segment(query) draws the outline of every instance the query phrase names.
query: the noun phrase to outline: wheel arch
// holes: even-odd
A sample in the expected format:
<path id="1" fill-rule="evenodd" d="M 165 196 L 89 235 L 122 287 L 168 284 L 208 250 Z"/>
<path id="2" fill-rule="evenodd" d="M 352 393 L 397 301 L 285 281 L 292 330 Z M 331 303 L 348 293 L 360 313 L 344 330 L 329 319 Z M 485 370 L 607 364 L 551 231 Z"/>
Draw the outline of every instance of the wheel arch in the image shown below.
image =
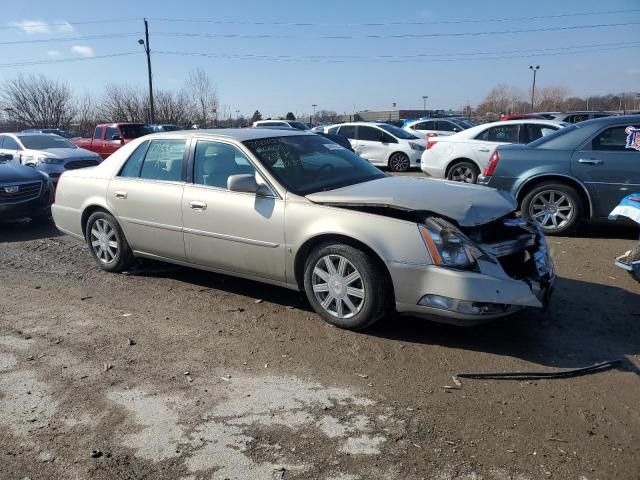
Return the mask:
<path id="1" fill-rule="evenodd" d="M 541 174 L 529 178 L 521 185 L 518 188 L 514 195 L 520 205 L 525 196 L 534 188 L 539 185 L 551 181 L 556 181 L 572 187 L 577 191 L 585 205 L 588 205 L 588 218 L 593 217 L 593 209 L 592 200 L 588 190 L 585 185 L 573 177 L 560 174 Z"/>
<path id="2" fill-rule="evenodd" d="M 86 240 L 86 229 L 88 220 L 91 215 L 96 212 L 102 211 L 114 217 L 115 219 L 115 215 L 107 208 L 103 205 L 99 204 L 90 204 L 83 209 L 81 216 L 81 221 L 82 235 Z"/>
<path id="3" fill-rule="evenodd" d="M 304 267 L 306 259 L 314 248 L 322 244 L 332 242 L 346 244 L 359 249 L 367 253 L 382 270 L 385 274 L 387 282 L 395 299 L 395 293 L 391 275 L 386 264 L 378 253 L 372 248 L 363 242 L 347 235 L 336 233 L 327 233 L 314 236 L 305 241 L 296 252 L 294 262 L 294 275 L 295 281 L 301 291 L 304 291 Z"/>

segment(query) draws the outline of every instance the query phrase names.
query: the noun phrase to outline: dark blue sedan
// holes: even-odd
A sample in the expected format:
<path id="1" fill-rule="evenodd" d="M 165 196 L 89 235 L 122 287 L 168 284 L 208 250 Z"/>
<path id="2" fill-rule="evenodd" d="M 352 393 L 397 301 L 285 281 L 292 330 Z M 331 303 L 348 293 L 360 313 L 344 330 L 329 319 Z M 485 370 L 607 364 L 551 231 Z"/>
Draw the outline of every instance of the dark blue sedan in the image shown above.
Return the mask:
<path id="1" fill-rule="evenodd" d="M 488 166 L 478 180 L 479 184 L 511 192 L 518 200 L 523 216 L 536 220 L 546 234 L 564 234 L 576 228 L 582 220 L 597 221 L 607 221 L 608 214 L 623 198 L 633 192 L 640 191 L 640 115 L 609 117 L 591 120 L 572 125 L 526 145 L 509 145 L 499 146 L 492 155 Z"/>

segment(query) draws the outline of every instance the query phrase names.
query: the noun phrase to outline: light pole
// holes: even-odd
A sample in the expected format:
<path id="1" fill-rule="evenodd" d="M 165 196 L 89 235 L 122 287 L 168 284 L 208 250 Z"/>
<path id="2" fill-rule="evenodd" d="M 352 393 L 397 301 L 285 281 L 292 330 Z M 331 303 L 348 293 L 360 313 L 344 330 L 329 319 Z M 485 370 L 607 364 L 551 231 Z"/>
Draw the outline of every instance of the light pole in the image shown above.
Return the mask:
<path id="1" fill-rule="evenodd" d="M 529 69 L 533 71 L 533 80 L 531 98 L 531 108 L 533 111 L 534 107 L 535 90 L 536 78 L 536 74 L 540 67 L 539 65 L 534 66 L 530 64 Z"/>
<path id="2" fill-rule="evenodd" d="M 237 128 L 241 127 L 240 126 L 239 120 L 239 116 L 240 110 L 236 110 L 236 116 Z"/>
<path id="3" fill-rule="evenodd" d="M 426 115 L 426 102 L 428 98 L 427 94 L 422 96 L 423 102 L 423 115 Z"/>
<path id="4" fill-rule="evenodd" d="M 145 17 L 144 21 L 145 29 L 145 39 L 139 39 L 138 43 L 143 46 L 147 57 L 148 76 L 149 92 L 149 100 L 150 106 L 149 123 L 152 124 L 154 123 L 154 104 L 153 93 L 152 76 L 151 57 L 151 53 L 149 41 L 148 23 Z"/>
<path id="5" fill-rule="evenodd" d="M 313 123 L 315 121 L 316 115 L 316 110 L 317 104 L 312 104 L 313 112 L 313 121 L 312 121 L 310 126 L 312 127 L 314 126 Z"/>

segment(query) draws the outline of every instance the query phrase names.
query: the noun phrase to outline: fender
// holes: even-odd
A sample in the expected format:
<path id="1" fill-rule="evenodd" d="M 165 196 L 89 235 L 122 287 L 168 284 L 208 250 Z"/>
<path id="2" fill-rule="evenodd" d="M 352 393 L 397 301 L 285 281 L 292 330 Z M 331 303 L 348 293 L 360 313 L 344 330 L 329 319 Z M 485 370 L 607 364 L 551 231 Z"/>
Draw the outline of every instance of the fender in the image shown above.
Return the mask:
<path id="1" fill-rule="evenodd" d="M 550 180 L 554 178 L 565 178 L 571 181 L 571 182 L 579 185 L 587 198 L 589 205 L 589 217 L 593 217 L 593 207 L 591 195 L 587 187 L 579 180 L 573 176 L 565 174 L 552 172 L 542 172 L 525 178 L 519 182 L 515 183 L 511 193 L 518 199 L 520 198 L 520 193 L 533 181 L 540 179 L 549 178 Z"/>

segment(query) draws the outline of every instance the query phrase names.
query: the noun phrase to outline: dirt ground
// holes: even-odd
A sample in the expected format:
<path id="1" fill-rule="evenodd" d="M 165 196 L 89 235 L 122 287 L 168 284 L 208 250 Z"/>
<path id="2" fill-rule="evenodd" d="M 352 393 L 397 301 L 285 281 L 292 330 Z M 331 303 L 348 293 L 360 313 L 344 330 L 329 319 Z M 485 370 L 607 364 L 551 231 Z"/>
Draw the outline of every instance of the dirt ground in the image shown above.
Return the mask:
<path id="1" fill-rule="evenodd" d="M 251 282 L 164 264 L 144 263 L 128 274 L 101 273 L 82 244 L 57 232 L 53 226 L 19 222 L 0 225 L 0 479 L 283 479 L 356 480 L 374 479 L 505 480 L 509 479 L 632 480 L 640 477 L 640 286 L 612 264 L 612 257 L 632 247 L 635 230 L 591 229 L 576 237 L 549 239 L 560 277 L 549 311 L 526 311 L 507 319 L 470 329 L 443 326 L 412 318 L 389 318 L 362 334 L 343 331 L 323 323 L 298 293 Z M 463 380 L 458 388 L 451 376 L 461 372 L 537 371 L 580 366 L 616 358 L 626 359 L 619 369 L 577 378 L 528 381 Z"/>

